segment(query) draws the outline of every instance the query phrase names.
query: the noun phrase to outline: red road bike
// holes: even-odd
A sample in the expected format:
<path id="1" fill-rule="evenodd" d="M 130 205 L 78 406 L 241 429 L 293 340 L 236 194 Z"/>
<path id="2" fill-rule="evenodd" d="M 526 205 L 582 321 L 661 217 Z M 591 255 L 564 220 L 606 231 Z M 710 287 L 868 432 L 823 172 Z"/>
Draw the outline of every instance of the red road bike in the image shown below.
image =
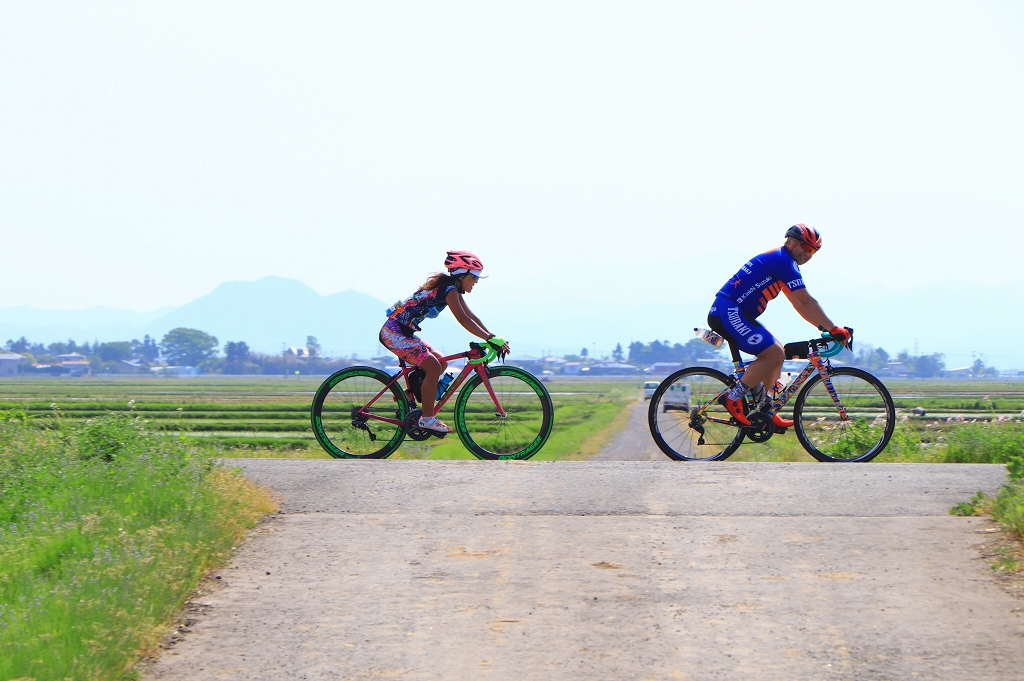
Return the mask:
<path id="1" fill-rule="evenodd" d="M 454 428 L 463 444 L 479 459 L 529 459 L 543 447 L 553 428 L 553 405 L 548 391 L 538 379 L 524 369 L 511 366 L 490 366 L 498 356 L 497 350 L 487 343 L 470 343 L 469 351 L 445 357 L 444 361 L 466 359 L 464 367 L 436 402 L 437 414 L 454 397 Z M 334 458 L 382 459 L 391 455 L 407 437 L 418 442 L 447 435 L 417 427 L 421 412 L 416 370 L 400 360 L 400 371 L 393 376 L 373 367 L 353 366 L 340 370 L 325 380 L 316 393 L 311 407 L 311 419 L 314 435 L 323 448 Z"/>

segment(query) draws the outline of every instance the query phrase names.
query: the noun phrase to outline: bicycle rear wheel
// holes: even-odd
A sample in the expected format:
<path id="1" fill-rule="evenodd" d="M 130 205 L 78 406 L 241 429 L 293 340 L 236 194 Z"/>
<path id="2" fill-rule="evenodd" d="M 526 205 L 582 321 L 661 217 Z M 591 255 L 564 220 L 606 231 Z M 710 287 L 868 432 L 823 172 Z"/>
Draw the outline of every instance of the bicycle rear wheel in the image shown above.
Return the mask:
<path id="1" fill-rule="evenodd" d="M 671 459 L 683 461 L 713 461 L 727 459 L 740 445 L 744 436 L 744 429 L 732 421 L 729 412 L 714 400 L 732 382 L 726 374 L 710 368 L 691 367 L 676 372 L 663 380 L 652 396 L 648 416 L 650 431 L 657 445 Z"/>
<path id="2" fill-rule="evenodd" d="M 461 388 L 455 406 L 455 429 L 464 445 L 479 459 L 529 459 L 543 447 L 553 428 L 553 406 L 549 393 L 540 381 L 527 371 L 514 367 L 488 367 L 488 379 L 505 412 L 505 416 L 499 415 L 495 404 L 478 374 L 474 374 Z"/>
<path id="3" fill-rule="evenodd" d="M 842 367 L 833 369 L 828 380 L 835 392 L 835 396 L 846 412 L 846 420 L 842 417 L 830 391 L 819 375 L 814 375 L 805 385 L 798 395 L 794 405 L 794 418 L 797 437 L 807 452 L 817 460 L 824 462 L 868 462 L 883 450 L 891 438 L 896 422 L 895 408 L 889 392 L 877 378 L 860 369 Z"/>
<path id="4" fill-rule="evenodd" d="M 393 377 L 373 367 L 354 366 L 340 370 L 324 381 L 315 394 L 311 410 L 312 429 L 318 442 L 333 458 L 352 458 L 375 459 L 386 458 L 399 447 L 405 436 L 404 427 L 373 419 L 354 417 L 354 414 L 385 388 Z M 365 412 L 404 421 L 408 411 L 408 402 L 397 381 Z"/>

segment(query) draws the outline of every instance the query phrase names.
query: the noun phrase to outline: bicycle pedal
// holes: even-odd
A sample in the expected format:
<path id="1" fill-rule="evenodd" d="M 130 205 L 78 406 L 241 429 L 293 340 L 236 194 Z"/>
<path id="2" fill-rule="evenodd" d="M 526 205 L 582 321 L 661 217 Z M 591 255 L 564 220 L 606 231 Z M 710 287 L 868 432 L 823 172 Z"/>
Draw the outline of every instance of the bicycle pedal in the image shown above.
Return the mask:
<path id="1" fill-rule="evenodd" d="M 428 431 L 430 434 L 439 439 L 441 439 L 445 437 L 448 433 L 443 432 L 429 431 Z"/>
<path id="2" fill-rule="evenodd" d="M 774 434 L 778 434 L 779 435 L 784 434 L 786 433 L 788 429 L 786 428 L 781 428 L 777 426 L 774 426 Z"/>

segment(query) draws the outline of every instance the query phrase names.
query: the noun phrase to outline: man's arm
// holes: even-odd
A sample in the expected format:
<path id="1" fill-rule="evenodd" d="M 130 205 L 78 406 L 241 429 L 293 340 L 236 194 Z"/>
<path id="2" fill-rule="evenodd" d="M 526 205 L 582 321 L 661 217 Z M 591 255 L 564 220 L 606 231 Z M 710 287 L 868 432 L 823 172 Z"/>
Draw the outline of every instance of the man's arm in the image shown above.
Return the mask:
<path id="1" fill-rule="evenodd" d="M 822 328 L 826 330 L 832 329 L 836 326 L 828 317 L 823 310 L 820 305 L 809 293 L 806 288 L 793 291 L 784 288 L 785 293 L 798 314 L 808 322 L 818 328 Z"/>

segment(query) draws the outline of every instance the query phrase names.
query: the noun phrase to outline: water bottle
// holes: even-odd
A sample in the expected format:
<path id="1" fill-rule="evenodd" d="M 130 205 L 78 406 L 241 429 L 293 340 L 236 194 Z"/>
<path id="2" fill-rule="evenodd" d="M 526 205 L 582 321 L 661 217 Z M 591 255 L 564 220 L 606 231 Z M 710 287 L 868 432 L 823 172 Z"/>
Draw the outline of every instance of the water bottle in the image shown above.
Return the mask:
<path id="1" fill-rule="evenodd" d="M 791 372 L 786 372 L 780 376 L 780 379 L 776 381 L 776 382 L 772 389 L 774 396 L 780 396 L 795 378 L 795 374 Z"/>
<path id="2" fill-rule="evenodd" d="M 703 327 L 695 327 L 694 330 L 695 336 L 700 338 L 706 342 L 717 348 L 722 347 L 725 341 L 723 337 L 711 330 Z"/>
<path id="3" fill-rule="evenodd" d="M 435 400 L 440 400 L 443 395 L 454 379 L 454 375 L 450 372 L 441 376 L 438 382 L 436 397 Z"/>

